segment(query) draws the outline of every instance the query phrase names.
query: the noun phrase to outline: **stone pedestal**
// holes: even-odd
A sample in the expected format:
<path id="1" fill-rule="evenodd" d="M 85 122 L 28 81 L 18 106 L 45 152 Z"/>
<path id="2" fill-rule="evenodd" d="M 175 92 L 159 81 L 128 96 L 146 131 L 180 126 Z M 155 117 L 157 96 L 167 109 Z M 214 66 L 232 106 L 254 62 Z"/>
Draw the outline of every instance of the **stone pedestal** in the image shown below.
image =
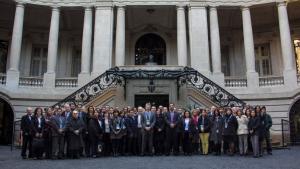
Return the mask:
<path id="1" fill-rule="evenodd" d="M 6 74 L 6 86 L 9 88 L 14 89 L 18 88 L 20 75 L 19 71 L 8 70 Z"/>
<path id="2" fill-rule="evenodd" d="M 56 76 L 55 73 L 45 73 L 44 76 L 43 83 L 43 87 L 46 88 L 55 88 L 55 80 Z"/>

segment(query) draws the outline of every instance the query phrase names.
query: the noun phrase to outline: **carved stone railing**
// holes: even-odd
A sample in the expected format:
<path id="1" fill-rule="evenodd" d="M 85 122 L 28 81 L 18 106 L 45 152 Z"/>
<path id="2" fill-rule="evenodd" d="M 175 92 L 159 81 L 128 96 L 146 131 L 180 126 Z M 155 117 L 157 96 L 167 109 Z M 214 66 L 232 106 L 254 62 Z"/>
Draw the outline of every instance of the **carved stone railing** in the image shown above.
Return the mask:
<path id="1" fill-rule="evenodd" d="M 68 78 L 56 78 L 55 83 L 55 87 L 68 88 L 74 88 L 78 87 L 78 78 L 76 77 L 70 77 Z"/>
<path id="2" fill-rule="evenodd" d="M 19 86 L 23 86 L 38 87 L 42 87 L 43 85 L 43 77 L 20 77 L 19 82 Z"/>
<path id="3" fill-rule="evenodd" d="M 75 105 L 80 104 L 84 105 L 88 103 L 111 87 L 122 86 L 126 89 L 126 85 L 127 79 L 145 79 L 149 80 L 149 88 L 153 83 L 153 79 L 168 79 L 177 80 L 177 89 L 186 84 L 191 85 L 209 99 L 218 105 L 227 107 L 230 106 L 244 106 L 245 103 L 209 79 L 194 69 L 187 67 L 181 68 L 178 70 L 167 70 L 163 69 L 157 70 L 127 70 L 125 69 L 121 70 L 117 67 L 114 68 L 110 69 L 93 80 L 53 106 L 62 106 L 66 103 L 74 103 Z"/>
<path id="4" fill-rule="evenodd" d="M 0 85 L 5 85 L 6 83 L 6 74 L 4 74 L 0 73 Z"/>
<path id="5" fill-rule="evenodd" d="M 265 76 L 263 77 L 259 77 L 259 86 L 271 86 L 284 85 L 284 80 L 283 76 Z"/>
<path id="6" fill-rule="evenodd" d="M 300 74 L 297 74 L 297 83 L 300 84 Z"/>
<path id="7" fill-rule="evenodd" d="M 247 78 L 245 77 L 225 77 L 225 87 L 247 87 Z"/>

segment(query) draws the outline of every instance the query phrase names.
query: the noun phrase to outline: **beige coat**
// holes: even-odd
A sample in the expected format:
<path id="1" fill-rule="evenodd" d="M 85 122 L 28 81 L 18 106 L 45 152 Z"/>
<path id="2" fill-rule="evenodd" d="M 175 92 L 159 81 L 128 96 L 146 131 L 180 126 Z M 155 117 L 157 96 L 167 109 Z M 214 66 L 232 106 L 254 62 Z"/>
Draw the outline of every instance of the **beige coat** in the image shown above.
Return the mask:
<path id="1" fill-rule="evenodd" d="M 249 119 L 248 120 L 247 116 L 243 115 L 241 117 L 237 116 L 236 117 L 238 122 L 238 126 L 237 135 L 247 134 L 249 133 L 248 129 L 248 125 Z"/>

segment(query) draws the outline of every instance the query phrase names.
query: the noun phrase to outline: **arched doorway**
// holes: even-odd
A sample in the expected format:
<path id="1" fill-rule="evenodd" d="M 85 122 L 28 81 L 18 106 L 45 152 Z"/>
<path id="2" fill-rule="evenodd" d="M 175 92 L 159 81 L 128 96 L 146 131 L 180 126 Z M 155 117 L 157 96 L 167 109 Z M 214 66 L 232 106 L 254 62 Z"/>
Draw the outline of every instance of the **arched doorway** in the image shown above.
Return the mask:
<path id="1" fill-rule="evenodd" d="M 1 97 L 0 100 L 0 145 L 7 145 L 12 143 L 13 125 L 14 118 L 14 114 L 12 109 L 9 103 L 3 99 Z"/>
<path id="2" fill-rule="evenodd" d="M 140 37 L 137 41 L 135 45 L 135 64 L 138 65 L 145 65 L 149 63 L 152 64 L 162 65 L 166 65 L 166 42 L 158 35 L 153 33 L 149 33 Z M 152 57 L 153 57 L 153 59 L 149 59 Z"/>
<path id="3" fill-rule="evenodd" d="M 290 133 L 291 143 L 294 144 L 300 144 L 300 99 L 294 103 L 290 111 Z"/>

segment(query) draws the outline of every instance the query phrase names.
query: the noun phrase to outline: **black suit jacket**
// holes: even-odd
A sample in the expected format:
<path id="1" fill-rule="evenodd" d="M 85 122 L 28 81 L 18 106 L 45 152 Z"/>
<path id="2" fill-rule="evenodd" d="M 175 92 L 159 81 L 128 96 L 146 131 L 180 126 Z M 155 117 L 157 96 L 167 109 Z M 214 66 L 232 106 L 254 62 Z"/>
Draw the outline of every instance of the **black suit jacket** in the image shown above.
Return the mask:
<path id="1" fill-rule="evenodd" d="M 34 119 L 31 115 L 31 120 L 30 120 L 28 115 L 24 115 L 23 117 L 22 115 L 21 122 L 21 130 L 23 131 L 23 135 L 34 135 Z"/>

